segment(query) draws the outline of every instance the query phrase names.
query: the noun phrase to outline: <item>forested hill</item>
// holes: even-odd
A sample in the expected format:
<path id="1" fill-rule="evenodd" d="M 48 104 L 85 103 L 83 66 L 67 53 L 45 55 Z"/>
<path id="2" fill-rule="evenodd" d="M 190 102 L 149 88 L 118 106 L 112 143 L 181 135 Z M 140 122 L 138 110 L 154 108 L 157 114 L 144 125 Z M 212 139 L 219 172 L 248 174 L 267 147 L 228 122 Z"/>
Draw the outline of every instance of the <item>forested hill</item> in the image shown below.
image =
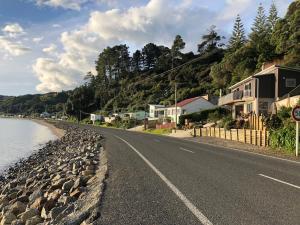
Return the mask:
<path id="1" fill-rule="evenodd" d="M 96 60 L 96 74 L 87 73 L 85 80 L 85 84 L 71 91 L 59 93 L 51 93 L 44 95 L 29 95 L 17 97 L 11 97 L 4 100 L 0 98 L 0 112 L 22 113 L 39 113 L 45 110 L 46 105 L 49 112 L 63 111 L 75 115 L 80 110 L 87 112 L 101 110 L 105 112 L 128 111 L 143 109 L 150 103 L 160 103 L 169 105 L 174 103 L 174 88 L 176 82 L 178 90 L 178 100 L 206 94 L 218 94 L 220 89 L 226 90 L 228 86 L 246 77 L 259 70 L 264 62 L 268 62 L 279 59 L 284 65 L 300 67 L 300 1 L 298 0 L 290 4 L 285 18 L 278 18 L 276 8 L 274 4 L 267 11 L 260 5 L 253 23 L 250 34 L 246 34 L 243 26 L 242 15 L 237 15 L 231 37 L 225 46 L 225 41 L 216 31 L 214 25 L 201 37 L 201 41 L 198 45 L 198 53 L 189 52 L 184 54 L 185 43 L 181 36 L 177 34 L 171 47 L 159 46 L 153 43 L 146 44 L 142 49 L 136 50 L 133 54 L 129 53 L 128 46 L 124 44 L 105 48 Z"/>

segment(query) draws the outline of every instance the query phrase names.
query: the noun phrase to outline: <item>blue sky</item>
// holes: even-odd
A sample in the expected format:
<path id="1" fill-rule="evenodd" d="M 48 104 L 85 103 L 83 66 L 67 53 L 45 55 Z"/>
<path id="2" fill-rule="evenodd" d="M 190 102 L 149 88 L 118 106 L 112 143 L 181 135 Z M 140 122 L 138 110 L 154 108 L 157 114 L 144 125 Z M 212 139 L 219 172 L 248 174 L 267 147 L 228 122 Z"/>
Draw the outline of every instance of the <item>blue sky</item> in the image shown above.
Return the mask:
<path id="1" fill-rule="evenodd" d="M 101 50 L 109 45 L 124 43 L 129 44 L 131 52 L 149 42 L 170 46 L 172 41 L 176 34 L 181 34 L 187 44 L 185 51 L 195 51 L 201 37 L 212 24 L 216 25 L 219 33 L 229 37 L 235 17 L 239 12 L 248 33 L 255 17 L 257 6 L 261 2 L 268 11 L 272 0 L 153 0 L 0 0 L 0 95 L 18 95 L 30 93 L 40 93 L 72 89 L 80 83 L 86 72 L 94 70 L 94 62 Z M 284 15 L 291 0 L 275 0 L 280 16 Z"/>

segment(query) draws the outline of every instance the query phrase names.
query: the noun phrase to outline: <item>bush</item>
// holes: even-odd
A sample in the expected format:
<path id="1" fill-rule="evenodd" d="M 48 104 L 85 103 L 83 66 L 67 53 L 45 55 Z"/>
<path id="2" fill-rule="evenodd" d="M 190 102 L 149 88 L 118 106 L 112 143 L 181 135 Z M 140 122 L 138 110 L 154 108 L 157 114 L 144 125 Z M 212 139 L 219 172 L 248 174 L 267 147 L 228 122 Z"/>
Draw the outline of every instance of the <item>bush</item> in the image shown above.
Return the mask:
<path id="1" fill-rule="evenodd" d="M 235 120 L 230 117 L 231 118 L 228 117 L 224 122 L 224 127 L 227 131 L 228 130 L 235 128 L 236 122 Z"/>
<path id="2" fill-rule="evenodd" d="M 291 114 L 292 108 L 290 107 L 286 107 L 284 106 L 279 109 L 281 110 L 278 110 L 277 115 L 281 120 L 285 120 L 289 118 L 291 118 Z"/>
<path id="3" fill-rule="evenodd" d="M 270 130 L 270 143 L 271 147 L 276 148 L 280 148 L 285 150 L 289 152 L 293 152 L 295 148 L 295 137 L 296 135 L 295 122 L 291 121 L 292 120 L 288 120 L 286 121 L 285 121 L 284 125 L 278 129 L 276 129 Z"/>
<path id="4" fill-rule="evenodd" d="M 179 121 L 180 125 L 184 125 L 185 123 L 185 119 L 188 119 L 190 123 L 191 122 L 203 122 L 208 120 L 210 114 L 213 119 L 220 118 L 221 118 L 228 115 L 229 114 L 229 110 L 222 108 L 218 107 L 220 108 L 217 108 L 205 110 L 195 113 L 190 114 L 182 115 L 179 117 Z"/>
<path id="5" fill-rule="evenodd" d="M 265 126 L 266 126 L 268 130 L 275 130 L 280 128 L 281 126 L 282 128 L 283 123 L 279 116 L 276 115 L 272 115 L 263 119 L 265 120 L 263 121 Z"/>

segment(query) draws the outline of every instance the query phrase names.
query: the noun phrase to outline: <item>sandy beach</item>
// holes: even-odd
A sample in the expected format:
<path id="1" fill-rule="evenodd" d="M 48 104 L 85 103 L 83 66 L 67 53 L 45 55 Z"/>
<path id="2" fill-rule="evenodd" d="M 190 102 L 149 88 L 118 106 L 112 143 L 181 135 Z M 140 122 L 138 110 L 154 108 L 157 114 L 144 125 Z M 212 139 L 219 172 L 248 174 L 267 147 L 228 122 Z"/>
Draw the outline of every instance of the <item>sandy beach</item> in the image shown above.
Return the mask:
<path id="1" fill-rule="evenodd" d="M 54 135 L 55 135 L 59 138 L 62 138 L 65 134 L 65 130 L 61 129 L 60 129 L 56 127 L 52 124 L 44 120 L 36 119 L 32 119 L 32 121 L 44 126 L 48 127 Z"/>

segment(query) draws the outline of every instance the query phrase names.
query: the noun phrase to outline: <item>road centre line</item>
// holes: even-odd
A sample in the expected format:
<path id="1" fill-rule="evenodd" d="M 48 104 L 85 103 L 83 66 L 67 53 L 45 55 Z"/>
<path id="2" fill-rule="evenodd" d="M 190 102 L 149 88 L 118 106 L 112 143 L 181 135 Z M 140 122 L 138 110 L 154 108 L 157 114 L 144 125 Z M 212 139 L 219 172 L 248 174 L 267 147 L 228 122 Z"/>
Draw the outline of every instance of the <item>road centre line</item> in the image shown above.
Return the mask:
<path id="1" fill-rule="evenodd" d="M 184 148 L 182 147 L 181 147 L 178 149 L 191 153 L 196 153 L 192 151 Z"/>
<path id="2" fill-rule="evenodd" d="M 145 157 L 133 146 L 128 142 L 120 137 L 116 135 L 113 135 L 128 145 L 144 162 L 158 175 L 161 179 L 176 195 L 185 205 L 194 215 L 203 225 L 214 225 L 209 220 L 191 201 L 173 184 Z"/>
<path id="3" fill-rule="evenodd" d="M 300 186 L 295 185 L 281 180 L 275 178 L 262 174 L 257 174 L 260 176 L 264 177 L 268 179 L 270 179 L 277 182 L 288 185 L 295 188 L 300 189 Z"/>

